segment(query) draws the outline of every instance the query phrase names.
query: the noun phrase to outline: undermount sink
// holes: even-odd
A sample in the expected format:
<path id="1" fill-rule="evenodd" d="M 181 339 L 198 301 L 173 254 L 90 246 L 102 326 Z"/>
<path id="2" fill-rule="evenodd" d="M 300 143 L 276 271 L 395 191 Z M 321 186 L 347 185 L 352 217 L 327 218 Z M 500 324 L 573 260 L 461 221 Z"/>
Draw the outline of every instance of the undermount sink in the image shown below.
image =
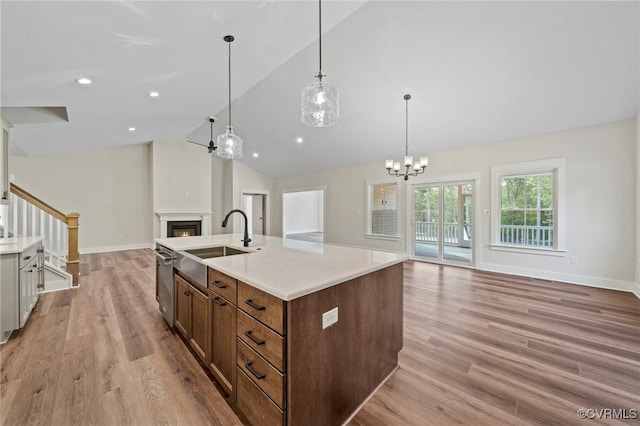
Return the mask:
<path id="1" fill-rule="evenodd" d="M 202 259 L 213 258 L 227 256 L 250 253 L 248 251 L 240 250 L 235 248 L 224 246 L 217 246 L 215 247 L 210 247 L 199 249 L 185 250 L 185 252 Z"/>

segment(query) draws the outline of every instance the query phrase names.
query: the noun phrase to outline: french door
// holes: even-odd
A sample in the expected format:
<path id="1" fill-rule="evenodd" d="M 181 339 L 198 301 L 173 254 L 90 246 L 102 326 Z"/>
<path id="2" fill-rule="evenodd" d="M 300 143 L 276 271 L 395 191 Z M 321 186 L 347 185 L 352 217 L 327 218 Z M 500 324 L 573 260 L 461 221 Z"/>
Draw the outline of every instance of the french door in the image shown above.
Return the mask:
<path id="1" fill-rule="evenodd" d="M 415 258 L 444 263 L 451 263 L 471 265 L 473 261 L 472 257 L 473 213 L 473 182 L 457 182 L 455 183 L 435 183 L 414 185 L 412 192 L 413 215 L 412 222 L 412 252 Z"/>

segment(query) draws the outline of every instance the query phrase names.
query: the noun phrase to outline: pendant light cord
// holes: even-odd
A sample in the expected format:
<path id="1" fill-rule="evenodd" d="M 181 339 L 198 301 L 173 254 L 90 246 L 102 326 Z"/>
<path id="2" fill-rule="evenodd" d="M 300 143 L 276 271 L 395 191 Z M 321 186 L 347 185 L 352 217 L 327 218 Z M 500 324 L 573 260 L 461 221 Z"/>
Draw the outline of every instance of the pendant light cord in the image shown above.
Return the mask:
<path id="1" fill-rule="evenodd" d="M 321 55 L 322 50 L 321 31 L 321 21 L 322 23 L 321 16 L 322 16 L 321 9 L 321 0 L 319 0 L 319 52 L 319 72 L 318 76 L 321 82 L 322 76 L 323 78 L 322 71 L 322 53 Z"/>
<path id="2" fill-rule="evenodd" d="M 405 156 L 408 156 L 408 104 L 410 97 L 411 96 L 406 95 L 405 98 L 406 102 L 405 115 L 405 142 L 406 140 L 405 147 Z"/>
<path id="3" fill-rule="evenodd" d="M 228 75 L 229 79 L 228 96 L 229 101 L 228 105 L 229 111 L 229 121 L 228 125 L 232 127 L 231 116 L 231 41 L 229 41 L 228 44 Z"/>

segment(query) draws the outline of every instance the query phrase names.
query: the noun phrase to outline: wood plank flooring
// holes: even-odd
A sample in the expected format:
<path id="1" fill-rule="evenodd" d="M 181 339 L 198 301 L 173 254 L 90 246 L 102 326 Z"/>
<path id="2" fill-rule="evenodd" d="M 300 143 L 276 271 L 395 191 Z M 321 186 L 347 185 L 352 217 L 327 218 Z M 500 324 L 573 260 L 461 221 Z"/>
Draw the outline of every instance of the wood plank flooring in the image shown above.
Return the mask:
<path id="1" fill-rule="evenodd" d="M 351 425 L 521 425 L 640 424 L 640 418 L 634 418 L 635 409 L 640 416 L 640 301 L 633 294 L 417 262 L 405 262 L 404 346 L 399 357 L 400 368 L 368 402 L 352 421 Z M 578 417 L 578 409 L 606 409 L 622 410 L 604 419 L 583 420 Z"/>
<path id="2" fill-rule="evenodd" d="M 353 419 L 350 425 L 436 425 L 639 424 L 638 419 L 578 419 L 579 408 L 640 410 L 640 301 L 631 294 L 409 261 L 405 264 L 404 347 L 399 356 L 400 367 Z M 26 326 L 0 348 L 0 424 L 5 425 L 238 425 L 243 423 L 221 397 L 216 386 L 181 341 L 162 321 L 155 299 L 155 260 L 150 249 L 81 256 L 81 288 L 42 295 Z"/>
<path id="3" fill-rule="evenodd" d="M 151 249 L 86 255 L 81 256 L 80 288 L 42 295 L 25 328 L 13 336 L 0 350 L 0 424 L 5 425 L 174 425 L 239 425 L 243 424 L 224 400 L 214 384 L 178 337 L 164 323 L 155 300 L 155 258 Z"/>

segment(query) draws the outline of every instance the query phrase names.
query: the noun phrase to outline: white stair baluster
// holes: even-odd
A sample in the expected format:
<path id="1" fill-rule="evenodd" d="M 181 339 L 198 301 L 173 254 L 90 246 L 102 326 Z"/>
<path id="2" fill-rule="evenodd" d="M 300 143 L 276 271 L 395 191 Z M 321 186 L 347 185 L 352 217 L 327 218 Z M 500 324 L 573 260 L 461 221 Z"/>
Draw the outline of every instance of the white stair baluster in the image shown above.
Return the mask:
<path id="1" fill-rule="evenodd" d="M 61 267 L 60 262 L 62 254 L 62 222 L 59 220 L 57 220 L 57 233 L 56 231 L 58 241 L 57 242 L 57 254 L 56 265 L 59 269 Z"/>
<path id="2" fill-rule="evenodd" d="M 53 264 L 53 258 L 54 254 L 53 250 L 54 246 L 53 233 L 53 219 L 52 215 L 48 214 L 48 224 L 47 235 L 49 250 L 49 262 Z"/>
<path id="3" fill-rule="evenodd" d="M 0 233 L 0 238 L 4 238 L 8 236 L 7 233 L 7 217 L 6 217 L 8 210 L 6 205 L 0 205 L 0 225 L 2 225 L 2 229 Z"/>
<path id="4" fill-rule="evenodd" d="M 21 213 L 22 213 L 21 217 L 22 219 L 21 224 L 22 232 L 21 236 L 27 236 L 28 222 L 28 210 L 26 201 L 20 199 L 21 203 Z"/>
<path id="5" fill-rule="evenodd" d="M 30 220 L 31 228 L 30 235 L 32 236 L 36 236 L 37 234 L 37 223 L 36 216 L 38 209 L 35 205 L 31 204 L 31 215 Z"/>

